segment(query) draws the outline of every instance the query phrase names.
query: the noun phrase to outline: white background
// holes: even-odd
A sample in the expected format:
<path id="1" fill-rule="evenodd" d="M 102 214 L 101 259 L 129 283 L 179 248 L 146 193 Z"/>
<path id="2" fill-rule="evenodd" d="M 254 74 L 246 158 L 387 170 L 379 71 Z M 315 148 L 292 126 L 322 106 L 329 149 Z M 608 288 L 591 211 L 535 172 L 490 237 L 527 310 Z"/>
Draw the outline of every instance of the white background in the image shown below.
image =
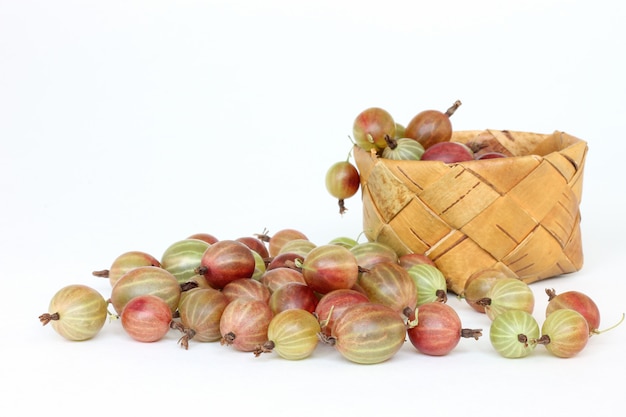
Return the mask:
<path id="1" fill-rule="evenodd" d="M 540 346 L 531 357 L 514 361 L 501 358 L 490 346 L 487 330 L 480 341 L 462 340 L 453 353 L 441 359 L 420 355 L 408 344 L 389 362 L 372 366 L 350 364 L 328 346 L 320 346 L 311 358 L 294 363 L 270 354 L 258 358 L 215 344 L 191 344 L 188 352 L 179 347 L 175 333 L 152 345 L 133 342 L 122 332 L 119 321 L 109 322 L 95 339 L 82 343 L 69 343 L 38 321 L 56 290 L 71 283 L 89 284 L 108 296 L 109 282 L 92 277 L 92 270 L 107 268 L 116 256 L 128 250 L 142 250 L 159 257 L 168 245 L 195 232 L 209 232 L 223 239 L 288 228 L 298 228 L 317 244 L 339 236 L 357 237 L 362 229 L 359 196 L 346 201 L 349 210 L 342 218 L 323 184 L 326 169 L 349 153 L 352 121 L 358 112 L 371 105 L 387 108 L 401 124 L 426 107 L 444 110 L 458 98 L 464 103 L 452 120 L 456 130 L 493 128 L 549 133 L 560 129 L 589 142 L 581 209 L 585 263 L 582 271 L 532 285 L 537 296 L 536 317 L 542 322 L 546 287 L 587 292 L 600 305 L 603 328 L 617 322 L 625 310 L 623 156 L 626 152 L 626 100 L 624 50 L 626 9 L 623 1 L 528 0 L 524 1 L 277 1 L 68 1 L 0 0 L 0 246 L 3 305 L 0 333 L 0 414 L 39 415 L 152 415 L 213 415 L 220 413 L 261 416 L 369 415 L 621 415 L 626 325 L 592 338 L 584 352 L 572 359 L 556 359 Z M 466 327 L 489 328 L 488 320 L 452 298 Z"/>

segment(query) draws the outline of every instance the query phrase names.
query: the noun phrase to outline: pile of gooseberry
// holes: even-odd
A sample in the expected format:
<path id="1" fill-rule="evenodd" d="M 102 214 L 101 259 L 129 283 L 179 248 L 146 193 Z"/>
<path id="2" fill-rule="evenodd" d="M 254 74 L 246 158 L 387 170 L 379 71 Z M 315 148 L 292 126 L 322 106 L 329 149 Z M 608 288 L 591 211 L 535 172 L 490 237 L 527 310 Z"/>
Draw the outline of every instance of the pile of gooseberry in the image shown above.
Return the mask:
<path id="1" fill-rule="evenodd" d="M 159 257 L 140 251 L 124 252 L 114 259 L 108 269 L 93 271 L 92 276 L 109 279 L 112 288 L 106 297 L 86 284 L 70 284 L 60 289 L 51 299 L 48 311 L 38 317 L 43 325 L 50 324 L 58 334 L 71 341 L 86 341 L 98 335 L 109 317 L 111 323 L 120 323 L 130 340 L 145 343 L 158 342 L 171 331 L 180 335 L 177 344 L 185 350 L 206 343 L 213 343 L 258 357 L 272 352 L 290 361 L 309 358 L 320 345 L 332 347 L 346 360 L 361 364 L 382 363 L 393 357 L 408 340 L 418 353 L 429 356 L 444 356 L 452 352 L 462 338 L 480 340 L 483 330 L 463 327 L 458 314 L 448 303 L 446 279 L 433 261 L 423 254 L 398 254 L 389 247 L 377 242 L 359 242 L 355 239 L 339 237 L 319 246 L 310 241 L 304 233 L 295 229 L 283 229 L 270 236 L 268 232 L 240 238 L 220 240 L 208 233 L 198 233 L 172 243 Z M 485 270 L 472 276 L 459 296 L 474 310 L 490 318 L 489 339 L 495 351 L 505 358 L 527 357 L 540 344 L 557 357 L 573 357 L 583 349 L 592 335 L 599 333 L 600 315 L 597 305 L 585 294 L 575 291 L 556 294 L 553 289 L 546 290 L 549 301 L 541 328 L 533 315 L 535 299 L 527 283 L 496 270 Z"/>

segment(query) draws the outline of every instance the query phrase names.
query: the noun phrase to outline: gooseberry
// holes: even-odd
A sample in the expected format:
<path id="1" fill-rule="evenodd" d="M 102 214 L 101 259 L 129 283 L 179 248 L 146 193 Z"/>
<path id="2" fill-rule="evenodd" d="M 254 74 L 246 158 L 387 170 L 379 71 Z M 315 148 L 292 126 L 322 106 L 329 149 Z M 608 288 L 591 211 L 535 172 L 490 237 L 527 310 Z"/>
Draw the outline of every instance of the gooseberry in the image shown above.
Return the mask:
<path id="1" fill-rule="evenodd" d="M 371 107 L 360 112 L 355 119 L 353 125 L 353 138 L 357 146 L 367 151 L 373 151 L 378 152 L 387 146 L 385 136 L 395 137 L 396 124 L 393 118 L 389 112 L 379 107 Z"/>
<path id="2" fill-rule="evenodd" d="M 332 164 L 327 170 L 325 178 L 325 186 L 330 195 L 338 200 L 339 210 L 339 214 L 344 214 L 347 209 L 345 205 L 345 200 L 355 195 L 359 189 L 360 185 L 360 176 L 357 168 L 348 161 L 344 160 Z"/>
<path id="3" fill-rule="evenodd" d="M 148 266 L 161 267 L 161 264 L 159 260 L 150 254 L 142 251 L 129 251 L 121 254 L 114 259 L 109 269 L 95 271 L 91 274 L 98 277 L 108 278 L 111 286 L 114 286 L 118 279 L 131 269 L 141 266 Z"/>
<path id="4" fill-rule="evenodd" d="M 203 275 L 210 286 L 217 289 L 221 289 L 230 282 L 242 278 L 251 278 L 255 271 L 256 265 L 256 261 L 251 249 L 243 243 L 235 240 L 220 240 L 207 248 L 203 254 L 197 273 Z"/>
<path id="5" fill-rule="evenodd" d="M 397 139 L 386 137 L 387 145 L 382 151 L 382 157 L 387 159 L 396 160 L 420 160 L 425 150 L 421 143 L 413 139 L 404 137 Z"/>
<path id="6" fill-rule="evenodd" d="M 267 339 L 264 343 L 256 347 L 254 353 L 257 357 L 263 353 L 275 352 L 284 359 L 293 360 L 300 360 L 309 357 L 315 350 L 319 342 L 318 335 L 321 329 L 318 320 L 311 312 L 300 309 L 289 309 L 278 313 L 271 320 L 268 326 Z"/>
<path id="7" fill-rule="evenodd" d="M 122 276 L 112 288 L 109 300 L 119 316 L 124 307 L 129 300 L 139 295 L 150 294 L 157 296 L 164 300 L 173 314 L 177 310 L 181 296 L 182 290 L 180 285 L 174 276 L 168 271 L 160 267 L 144 266 L 132 269 Z"/>
<path id="8" fill-rule="evenodd" d="M 441 271 L 437 267 L 427 264 L 418 264 L 406 269 L 409 275 L 415 283 L 417 290 L 417 306 L 419 307 L 423 304 L 435 301 L 444 303 L 447 302 L 447 285 L 445 277 Z"/>
<path id="9" fill-rule="evenodd" d="M 321 340 L 337 349 L 342 356 L 350 361 L 361 364 L 374 364 L 383 362 L 388 360 L 396 354 L 404 344 L 407 332 L 405 323 L 399 314 L 390 307 L 373 302 L 359 303 L 349 306 L 336 320 L 331 336 L 320 335 Z"/>
<path id="10" fill-rule="evenodd" d="M 407 334 L 412 345 L 420 352 L 432 356 L 442 356 L 446 355 L 454 349 L 458 344 L 461 338 L 473 338 L 478 341 L 483 332 L 479 329 L 470 329 L 462 328 L 461 320 L 455 309 L 447 304 L 435 301 L 425 303 L 417 307 L 416 322 L 418 324 L 408 327 Z"/>
<path id="11" fill-rule="evenodd" d="M 324 294 L 319 300 L 314 312 L 320 322 L 321 331 L 329 337 L 332 333 L 336 319 L 342 315 L 346 308 L 354 304 L 369 302 L 368 297 L 362 292 L 352 289 L 337 289 Z"/>
<path id="12" fill-rule="evenodd" d="M 545 346 L 548 352 L 558 357 L 565 358 L 573 357 L 583 350 L 587 344 L 590 336 L 590 332 L 587 320 L 582 314 L 575 310 L 567 308 L 561 308 L 554 311 L 547 315 L 541 327 L 541 337 L 536 339 L 536 343 Z"/>
<path id="13" fill-rule="evenodd" d="M 174 275 L 180 284 L 184 284 L 197 274 L 196 271 L 200 265 L 203 254 L 210 245 L 206 241 L 198 239 L 185 239 L 174 242 L 167 247 L 161 257 L 161 267 Z"/>
<path id="14" fill-rule="evenodd" d="M 311 250 L 304 258 L 301 265 L 302 274 L 308 286 L 320 294 L 325 294 L 333 290 L 340 289 L 347 289 L 352 288 L 357 281 L 359 271 L 359 267 L 356 257 L 350 250 L 338 245 L 328 244 L 318 246 Z"/>
<path id="15" fill-rule="evenodd" d="M 180 303 L 178 310 L 181 326 L 177 328 L 184 334 L 179 341 L 181 347 L 188 349 L 189 341 L 193 339 L 199 342 L 214 342 L 221 339 L 220 324 L 221 316 L 229 301 L 225 294 L 219 290 L 204 288 L 206 289 L 196 288 L 187 293 Z"/>
<path id="16" fill-rule="evenodd" d="M 424 110 L 415 115 L 406 126 L 404 136 L 418 141 L 427 150 L 435 144 L 451 140 L 453 130 L 450 118 L 461 105 L 461 101 L 458 100 L 444 112 L 436 110 Z"/>
<path id="17" fill-rule="evenodd" d="M 80 284 L 72 284 L 62 288 L 55 293 L 50 302 L 48 309 L 49 313 L 44 313 L 38 317 L 43 326 L 50 323 L 54 331 L 66 339 L 73 341 L 83 341 L 93 338 L 103 328 L 107 315 L 107 302 L 99 292 L 91 287 Z"/>
<path id="18" fill-rule="evenodd" d="M 172 323 L 172 311 L 166 302 L 160 297 L 150 294 L 145 294 L 134 297 L 126 303 L 120 315 L 122 327 L 130 337 L 138 341 L 148 343 L 157 341 L 163 338 L 168 332 Z"/>
<path id="19" fill-rule="evenodd" d="M 531 314 L 533 313 L 535 301 L 534 294 L 529 286 L 523 281 L 519 279 L 510 277 L 504 277 L 496 280 L 491 287 L 485 298 L 477 301 L 477 303 L 485 308 L 486 315 L 492 320 L 498 315 L 507 310 L 522 310 Z"/>
<path id="20" fill-rule="evenodd" d="M 222 345 L 232 346 L 237 350 L 245 352 L 253 352 L 260 345 L 267 341 L 268 336 L 267 333 L 270 321 L 273 317 L 273 313 L 267 303 L 260 300 L 245 299 L 241 298 L 232 301 L 228 304 L 222 313 L 219 326 L 222 337 L 220 341 Z"/>
<path id="21" fill-rule="evenodd" d="M 521 310 L 509 310 L 500 314 L 492 320 L 489 334 L 491 343 L 494 349 L 501 355 L 506 358 L 520 358 L 528 356 L 535 349 L 536 345 L 535 341 L 539 336 L 540 332 L 538 324 L 535 318 L 529 312 Z"/>
<path id="22" fill-rule="evenodd" d="M 398 313 L 412 320 L 417 303 L 417 287 L 407 271 L 398 264 L 391 262 L 379 262 L 364 270 L 360 275 L 358 279 L 358 284 L 360 288 L 368 297 L 371 302 L 382 304 L 391 308 Z"/>

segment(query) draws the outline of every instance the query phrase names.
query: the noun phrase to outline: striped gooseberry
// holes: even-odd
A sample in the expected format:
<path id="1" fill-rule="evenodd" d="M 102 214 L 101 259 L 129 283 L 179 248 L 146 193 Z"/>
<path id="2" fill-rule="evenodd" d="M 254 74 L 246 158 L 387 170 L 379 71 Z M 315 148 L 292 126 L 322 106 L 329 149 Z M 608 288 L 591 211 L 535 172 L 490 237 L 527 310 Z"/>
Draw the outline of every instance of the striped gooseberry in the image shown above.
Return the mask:
<path id="1" fill-rule="evenodd" d="M 438 301 L 425 302 L 417 308 L 416 321 L 416 325 L 409 326 L 407 330 L 407 334 L 412 345 L 420 352 L 432 356 L 444 356 L 451 352 L 458 344 L 461 338 L 473 338 L 477 341 L 482 335 L 482 330 L 463 328 L 461 320 L 455 309 L 447 304 Z"/>
<path id="2" fill-rule="evenodd" d="M 534 351 L 536 344 L 535 340 L 539 337 L 540 333 L 539 325 L 534 317 L 526 311 L 520 310 L 509 310 L 500 314 L 492 320 L 489 333 L 490 341 L 494 349 L 501 355 L 506 358 L 520 358 L 525 357 Z"/>
<path id="3" fill-rule="evenodd" d="M 272 293 L 285 284 L 294 282 L 306 285 L 306 282 L 301 271 L 300 270 L 287 267 L 276 267 L 271 269 L 266 270 L 264 274 L 260 277 L 259 281 L 265 285 L 270 291 Z"/>
<path id="4" fill-rule="evenodd" d="M 328 169 L 325 176 L 325 186 L 330 195 L 338 200 L 339 210 L 339 214 L 344 214 L 347 209 L 345 205 L 345 200 L 355 195 L 360 187 L 360 175 L 356 167 L 346 159 L 332 164 Z"/>
<path id="5" fill-rule="evenodd" d="M 436 265 L 427 255 L 419 253 L 406 253 L 398 257 L 398 263 L 406 269 L 407 269 L 414 265 L 421 264 L 426 264 L 436 266 Z"/>
<path id="6" fill-rule="evenodd" d="M 342 246 L 330 244 L 325 244 L 313 248 L 304 258 L 301 264 L 301 270 L 307 285 L 320 294 L 325 294 L 333 290 L 340 289 L 347 289 L 351 288 L 356 284 L 359 272 L 359 266 L 356 258 L 350 250 Z"/>
<path id="7" fill-rule="evenodd" d="M 343 357 L 352 362 L 360 364 L 374 364 L 383 362 L 388 360 L 396 354 L 404 344 L 406 336 L 406 326 L 403 319 L 394 309 L 382 304 L 371 302 L 357 303 L 348 307 L 337 319 L 331 335 L 327 336 L 320 334 L 321 339 L 326 343 L 335 347 Z"/>
<path id="8" fill-rule="evenodd" d="M 199 232 L 188 236 L 186 239 L 197 239 L 202 240 L 210 244 L 216 243 L 219 239 L 215 236 L 212 234 L 204 232 Z"/>
<path id="9" fill-rule="evenodd" d="M 295 253 L 303 257 L 304 257 L 313 249 L 317 246 L 315 243 L 307 239 L 294 239 L 285 243 L 279 250 L 278 255 L 285 253 Z"/>
<path id="10" fill-rule="evenodd" d="M 371 302 L 382 304 L 391 308 L 398 313 L 412 320 L 414 316 L 414 311 L 417 305 L 417 288 L 414 281 L 410 276 L 408 271 L 395 262 L 383 261 L 385 262 L 379 262 L 362 271 L 358 279 L 358 286 L 368 297 Z"/>
<path id="11" fill-rule="evenodd" d="M 353 123 L 353 138 L 357 146 L 364 150 L 379 152 L 387 146 L 385 139 L 386 136 L 395 137 L 396 129 L 396 124 L 391 114 L 385 109 L 378 107 L 371 107 L 363 110 L 357 115 Z"/>
<path id="12" fill-rule="evenodd" d="M 200 342 L 213 342 L 221 340 L 220 323 L 221 317 L 226 307 L 229 303 L 227 296 L 221 291 L 210 288 L 197 288 L 187 292 L 185 296 L 181 301 L 178 308 L 178 312 L 180 319 L 179 325 L 174 326 L 184 334 L 179 340 L 181 347 L 188 349 L 190 339 Z"/>
<path id="13" fill-rule="evenodd" d="M 382 157 L 387 159 L 396 160 L 420 160 L 425 150 L 421 143 L 411 138 L 407 138 L 405 137 L 396 139 L 390 137 L 386 137 L 387 145 L 382 151 Z"/>
<path id="14" fill-rule="evenodd" d="M 150 266 L 144 266 L 135 268 L 129 271 L 120 278 L 113 287 L 111 293 L 109 300 L 113 306 L 118 315 L 122 312 L 126 303 L 136 296 L 147 294 L 151 294 L 162 298 L 170 308 L 171 312 L 174 313 L 178 307 L 182 293 L 181 286 L 173 275 L 163 268 Z"/>
<path id="15" fill-rule="evenodd" d="M 460 295 L 460 298 L 464 299 L 469 306 L 474 310 L 481 313 L 485 313 L 485 306 L 480 304 L 479 301 L 487 297 L 489 291 L 497 279 L 500 278 L 510 276 L 499 270 L 495 269 L 484 269 L 474 273 L 465 281 L 464 288 Z"/>
<path id="16" fill-rule="evenodd" d="M 334 244 L 345 247 L 345 248 L 350 249 L 358 244 L 357 240 L 353 238 L 345 236 L 339 236 L 332 239 L 328 242 L 330 244 Z"/>
<path id="17" fill-rule="evenodd" d="M 263 259 L 269 258 L 269 252 L 265 242 L 258 238 L 253 236 L 243 236 L 236 239 L 235 240 L 243 243 L 255 252 L 259 254 Z"/>
<path id="18" fill-rule="evenodd" d="M 122 327 L 128 335 L 137 341 L 148 343 L 155 342 L 161 340 L 168 332 L 172 323 L 172 312 L 168 304 L 161 298 L 155 295 L 149 294 L 145 294 L 134 297 L 126 303 L 120 315 Z"/>
<path id="19" fill-rule="evenodd" d="M 311 313 L 314 312 L 319 300 L 312 288 L 305 284 L 294 282 L 282 285 L 272 292 L 268 303 L 273 313 L 276 314 L 282 311 L 290 309 L 302 309 Z"/>
<path id="20" fill-rule="evenodd" d="M 336 289 L 325 294 L 320 298 L 315 310 L 315 314 L 320 322 L 321 330 L 327 336 L 331 335 L 337 318 L 341 316 L 348 307 L 355 304 L 369 302 L 368 297 L 362 292 L 352 289 Z"/>
<path id="21" fill-rule="evenodd" d="M 398 255 L 392 248 L 382 243 L 374 241 L 367 241 L 359 243 L 351 248 L 350 250 L 356 258 L 359 266 L 364 269 L 368 268 L 378 262 L 387 262 L 398 263 Z"/>
<path id="22" fill-rule="evenodd" d="M 548 352 L 558 357 L 565 358 L 569 358 L 574 356 L 581 352 L 586 346 L 590 336 L 590 332 L 588 322 L 582 314 L 575 310 L 568 308 L 562 308 L 554 311 L 547 315 L 541 327 L 541 337 L 537 338 L 535 343 L 545 346 Z"/>
<path id="23" fill-rule="evenodd" d="M 81 284 L 71 284 L 60 289 L 53 296 L 49 304 L 48 313 L 40 314 L 39 319 L 43 325 L 51 324 L 56 333 L 71 341 L 83 341 L 93 338 L 103 328 L 107 315 L 107 303 L 103 296 L 95 289 Z"/>
<path id="24" fill-rule="evenodd" d="M 242 278 L 251 278 L 255 271 L 256 263 L 255 257 L 252 250 L 243 243 L 235 240 L 221 240 L 208 247 L 202 255 L 200 264 L 197 273 L 203 275 L 210 286 L 216 289 L 221 289 L 230 282 Z"/>
<path id="25" fill-rule="evenodd" d="M 239 298 L 232 301 L 227 305 L 222 314 L 219 325 L 222 336 L 220 340 L 220 344 L 234 347 L 236 350 L 246 352 L 254 352 L 256 348 L 266 342 L 268 337 L 267 333 L 270 322 L 274 315 L 268 303 L 260 300 Z"/>
<path id="26" fill-rule="evenodd" d="M 197 274 L 196 270 L 200 265 L 201 260 L 204 253 L 210 244 L 203 240 L 197 239 L 184 239 L 175 242 L 169 245 L 162 254 L 160 263 L 162 268 L 172 273 L 180 284 L 184 284 Z"/>
<path id="27" fill-rule="evenodd" d="M 269 288 L 260 281 L 250 278 L 242 278 L 229 282 L 222 290 L 222 292 L 230 302 L 236 299 L 259 300 L 268 303 L 271 295 Z"/>
<path id="28" fill-rule="evenodd" d="M 427 264 L 418 264 L 406 269 L 409 275 L 415 283 L 417 290 L 417 305 L 418 307 L 426 303 L 433 302 L 447 302 L 447 284 L 446 279 L 442 272 L 437 267 Z"/>
<path id="29" fill-rule="evenodd" d="M 290 360 L 300 360 L 311 356 L 319 343 L 318 335 L 321 329 L 318 320 L 311 312 L 301 309 L 289 309 L 274 315 L 269 324 L 267 334 L 267 340 L 255 349 L 254 353 L 257 357 L 263 353 L 276 352 L 280 357 Z"/>
<path id="30" fill-rule="evenodd" d="M 302 232 L 296 229 L 289 228 L 285 228 L 278 231 L 271 235 L 266 234 L 269 232 L 265 231 L 261 234 L 257 234 L 257 238 L 267 243 L 268 251 L 270 257 L 274 257 L 278 255 L 283 245 L 287 242 L 291 240 L 298 239 L 308 239 L 306 235 Z"/>
<path id="31" fill-rule="evenodd" d="M 129 251 L 121 254 L 116 257 L 108 269 L 94 271 L 92 274 L 97 277 L 108 278 L 112 287 L 127 271 L 140 266 L 148 266 L 161 267 L 161 264 L 159 260 L 150 254 L 143 251 Z"/>
<path id="32" fill-rule="evenodd" d="M 534 294 L 529 286 L 523 281 L 517 278 L 508 277 L 504 277 L 496 280 L 491 287 L 485 297 L 476 302 L 485 308 L 486 315 L 492 320 L 498 315 L 507 310 L 522 310 L 531 314 L 533 313 L 535 301 Z"/>
<path id="33" fill-rule="evenodd" d="M 583 315 L 587 321 L 591 333 L 597 332 L 600 325 L 600 312 L 596 303 L 587 295 L 579 291 L 568 291 L 557 294 L 554 289 L 547 289 L 545 290 L 548 297 L 548 303 L 546 307 L 546 316 L 552 313 L 553 311 L 564 308 L 569 308 L 577 311 Z"/>

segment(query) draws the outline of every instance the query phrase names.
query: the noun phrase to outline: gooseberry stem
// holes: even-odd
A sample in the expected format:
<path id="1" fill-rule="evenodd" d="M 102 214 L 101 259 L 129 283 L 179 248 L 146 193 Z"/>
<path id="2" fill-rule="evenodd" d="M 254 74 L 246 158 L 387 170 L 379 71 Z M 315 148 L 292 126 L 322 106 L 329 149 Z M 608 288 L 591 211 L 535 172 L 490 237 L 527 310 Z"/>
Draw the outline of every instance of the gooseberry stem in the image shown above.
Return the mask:
<path id="1" fill-rule="evenodd" d="M 109 272 L 111 272 L 107 269 L 103 269 L 105 270 L 93 271 L 92 274 L 93 276 L 103 278 L 108 278 L 109 276 Z"/>
<path id="2" fill-rule="evenodd" d="M 626 314 L 624 313 L 622 313 L 622 317 L 621 318 L 617 323 L 613 325 L 608 328 L 601 330 L 595 329 L 590 332 L 590 335 L 596 334 L 600 334 L 606 332 L 615 328 L 622 324 L 623 320 L 624 321 Z"/>
<path id="3" fill-rule="evenodd" d="M 492 305 L 491 304 L 491 298 L 486 297 L 476 301 L 476 304 L 483 307 Z"/>
<path id="4" fill-rule="evenodd" d="M 55 320 L 59 320 L 60 317 L 58 313 L 48 314 L 50 313 L 46 313 L 39 316 L 40 323 L 41 322 L 44 326 L 48 324 L 50 321 Z"/>
<path id="5" fill-rule="evenodd" d="M 461 329 L 461 337 L 464 338 L 473 338 L 477 341 L 482 335 L 482 329 L 469 329 L 463 328 L 465 329 Z"/>
<path id="6" fill-rule="evenodd" d="M 457 100 L 450 108 L 449 107 L 445 113 L 448 117 L 452 116 L 459 107 L 462 104 L 460 100 Z"/>
<path id="7" fill-rule="evenodd" d="M 396 149 L 398 145 L 398 143 L 396 139 L 392 138 L 388 135 L 387 136 L 386 134 L 384 138 L 387 144 L 390 149 Z"/>

